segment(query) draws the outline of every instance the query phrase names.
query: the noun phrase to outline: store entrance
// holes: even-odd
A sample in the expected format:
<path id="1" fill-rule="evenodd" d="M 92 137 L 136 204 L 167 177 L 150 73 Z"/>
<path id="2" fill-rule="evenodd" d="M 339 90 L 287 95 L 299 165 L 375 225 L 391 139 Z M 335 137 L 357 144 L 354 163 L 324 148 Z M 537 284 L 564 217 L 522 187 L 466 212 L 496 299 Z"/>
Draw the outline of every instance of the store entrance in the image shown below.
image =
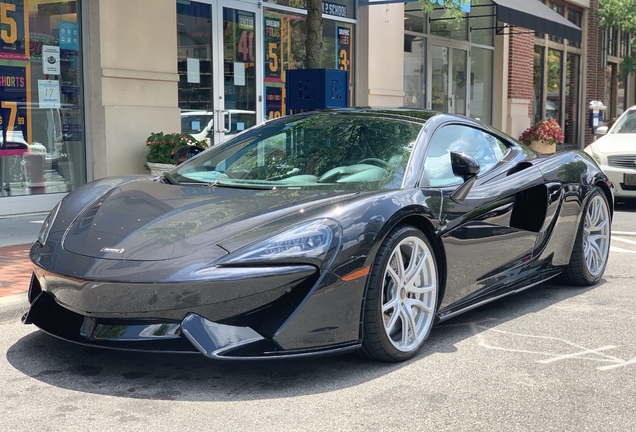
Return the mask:
<path id="1" fill-rule="evenodd" d="M 221 142 L 228 137 L 262 122 L 262 88 L 256 83 L 262 83 L 261 23 L 262 17 L 257 6 L 241 2 L 214 0 L 203 0 L 198 2 L 177 3 L 178 70 L 179 74 L 179 106 L 181 110 L 182 132 L 190 133 L 198 139 L 207 139 L 211 145 Z"/>
<path id="2" fill-rule="evenodd" d="M 431 90 L 427 106 L 431 109 L 437 111 L 468 116 L 470 115 L 468 97 L 470 84 L 467 79 L 469 74 L 468 48 L 431 41 L 428 50 L 429 55 L 428 64 L 432 66 L 428 67 L 428 86 Z"/>

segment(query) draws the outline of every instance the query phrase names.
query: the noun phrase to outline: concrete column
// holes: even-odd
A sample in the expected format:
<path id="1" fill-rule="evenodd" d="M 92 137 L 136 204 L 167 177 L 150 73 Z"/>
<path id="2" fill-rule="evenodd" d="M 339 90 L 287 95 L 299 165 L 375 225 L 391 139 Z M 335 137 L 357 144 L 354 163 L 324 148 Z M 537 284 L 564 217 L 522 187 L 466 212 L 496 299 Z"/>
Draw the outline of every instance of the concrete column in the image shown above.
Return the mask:
<path id="1" fill-rule="evenodd" d="M 176 4 L 174 0 L 92 0 L 82 4 L 87 9 L 84 14 L 87 53 L 85 75 L 87 86 L 87 134 L 89 178 L 95 179 L 107 176 L 148 172 L 144 167 L 146 151 L 145 140 L 151 132 L 180 132 L 180 111 L 178 107 Z"/>
<path id="2" fill-rule="evenodd" d="M 356 94 L 356 104 L 360 106 L 387 107 L 398 107 L 403 105 L 404 55 L 403 51 L 404 41 L 404 7 L 402 3 L 359 7 L 358 46 L 358 75 Z"/>

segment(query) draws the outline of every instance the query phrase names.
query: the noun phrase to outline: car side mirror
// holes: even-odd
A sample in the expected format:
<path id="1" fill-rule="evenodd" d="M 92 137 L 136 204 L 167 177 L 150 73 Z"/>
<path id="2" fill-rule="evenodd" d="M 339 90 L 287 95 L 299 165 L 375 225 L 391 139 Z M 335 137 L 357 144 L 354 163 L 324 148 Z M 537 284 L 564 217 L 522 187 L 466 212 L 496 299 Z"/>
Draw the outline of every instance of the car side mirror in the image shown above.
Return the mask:
<path id="1" fill-rule="evenodd" d="M 478 162 L 472 157 L 464 153 L 455 152 L 451 152 L 450 155 L 451 160 L 451 164 L 454 175 L 462 177 L 466 181 L 472 177 L 476 176 L 480 171 L 480 166 Z"/>
<path id="2" fill-rule="evenodd" d="M 192 146 L 189 145 L 178 148 L 172 158 L 179 164 L 196 155 L 204 151 L 205 148 L 198 146 L 192 145 Z"/>
<path id="3" fill-rule="evenodd" d="M 464 179 L 464 183 L 453 192 L 450 197 L 454 202 L 459 203 L 463 202 L 471 189 L 477 178 L 477 175 L 480 171 L 480 165 L 474 158 L 464 153 L 452 152 L 450 154 L 451 160 L 451 164 L 453 172 L 456 176 L 460 176 Z"/>
<path id="4" fill-rule="evenodd" d="M 606 126 L 601 126 L 596 129 L 596 135 L 601 136 L 606 135 L 608 131 L 608 127 Z"/>

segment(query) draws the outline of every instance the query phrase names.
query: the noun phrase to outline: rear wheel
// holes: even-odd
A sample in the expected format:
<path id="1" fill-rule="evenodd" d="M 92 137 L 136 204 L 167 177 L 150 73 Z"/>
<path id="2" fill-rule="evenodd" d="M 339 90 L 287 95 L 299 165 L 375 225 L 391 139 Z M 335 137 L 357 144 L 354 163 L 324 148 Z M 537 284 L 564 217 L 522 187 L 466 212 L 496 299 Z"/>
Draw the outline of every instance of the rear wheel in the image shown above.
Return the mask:
<path id="1" fill-rule="evenodd" d="M 605 270 L 609 254 L 611 231 L 611 223 L 609 206 L 606 197 L 599 188 L 595 187 L 591 192 L 584 211 L 573 249 L 569 265 L 565 269 L 561 276 L 563 282 L 571 285 L 588 286 L 593 285 L 599 281 Z"/>
<path id="2" fill-rule="evenodd" d="M 419 350 L 428 336 L 434 321 L 438 291 L 437 266 L 432 246 L 424 234 L 413 226 L 404 225 L 393 231 L 385 240 L 377 254 L 370 277 L 365 306 L 363 329 L 363 345 L 361 353 L 370 358 L 385 361 L 401 361 L 413 357 Z"/>

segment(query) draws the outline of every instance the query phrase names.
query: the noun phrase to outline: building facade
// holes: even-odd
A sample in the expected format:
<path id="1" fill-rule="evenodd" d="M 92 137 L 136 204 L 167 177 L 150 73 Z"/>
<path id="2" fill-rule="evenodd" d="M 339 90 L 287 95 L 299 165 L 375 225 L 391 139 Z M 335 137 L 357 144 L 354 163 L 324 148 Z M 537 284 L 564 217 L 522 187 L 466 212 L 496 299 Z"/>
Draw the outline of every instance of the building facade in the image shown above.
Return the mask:
<path id="1" fill-rule="evenodd" d="M 146 139 L 151 132 L 187 132 L 217 143 L 246 128 L 286 113 L 285 70 L 304 68 L 305 0 L 238 1 L 226 0 L 3 0 L 0 4 L 0 124 L 2 140 L 0 146 L 0 216 L 48 210 L 67 193 L 98 177 L 145 173 Z M 471 116 L 517 137 L 535 120 L 553 116 L 565 128 L 566 146 L 580 148 L 593 139 L 587 120 L 589 101 L 598 99 L 607 105 L 606 119 L 614 118 L 635 102 L 636 86 L 633 77 L 619 82 L 620 59 L 629 52 L 631 35 L 599 28 L 595 16 L 596 0 L 473 0 L 463 21 L 445 19 L 443 9 L 424 14 L 416 2 L 334 0 L 323 2 L 323 67 L 349 70 L 351 105 L 417 107 Z"/>

